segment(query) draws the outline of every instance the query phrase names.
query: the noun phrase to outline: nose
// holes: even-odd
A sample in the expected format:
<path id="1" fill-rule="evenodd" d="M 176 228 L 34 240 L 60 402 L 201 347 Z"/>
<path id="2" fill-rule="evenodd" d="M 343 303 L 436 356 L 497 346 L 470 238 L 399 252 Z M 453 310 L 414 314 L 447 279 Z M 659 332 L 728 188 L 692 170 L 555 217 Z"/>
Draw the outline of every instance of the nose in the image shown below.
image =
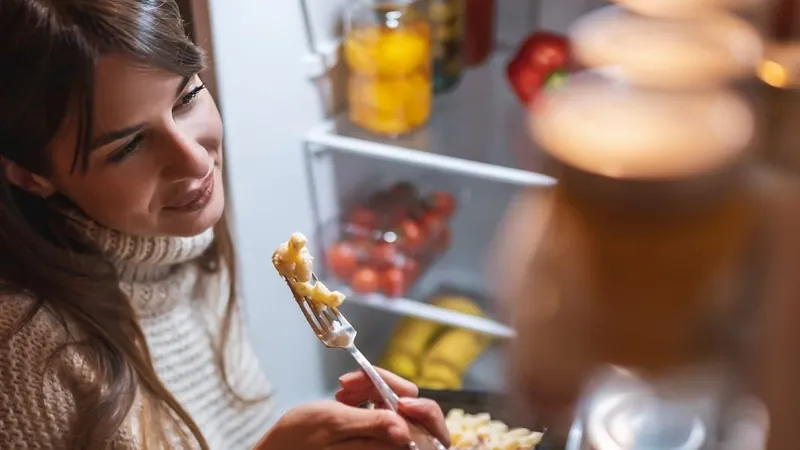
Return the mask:
<path id="1" fill-rule="evenodd" d="M 205 147 L 197 141 L 193 135 L 176 126 L 172 126 L 166 131 L 164 156 L 167 160 L 163 170 L 164 177 L 173 182 L 177 182 L 201 178 L 208 174 L 214 164 L 211 156 Z"/>

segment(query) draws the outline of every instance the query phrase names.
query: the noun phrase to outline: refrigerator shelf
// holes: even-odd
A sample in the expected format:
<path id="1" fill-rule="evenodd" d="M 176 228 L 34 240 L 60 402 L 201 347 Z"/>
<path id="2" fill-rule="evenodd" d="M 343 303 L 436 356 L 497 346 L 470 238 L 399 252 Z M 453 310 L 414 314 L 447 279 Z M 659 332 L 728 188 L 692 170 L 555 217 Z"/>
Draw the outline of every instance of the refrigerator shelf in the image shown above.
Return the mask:
<path id="1" fill-rule="evenodd" d="M 505 78 L 505 68 L 509 55 L 505 52 L 497 52 L 487 63 L 480 67 L 467 71 L 460 85 L 454 92 L 436 97 L 432 117 L 427 126 L 411 134 L 395 138 L 380 137 L 360 129 L 350 122 L 346 111 L 312 129 L 306 136 L 306 143 L 313 154 L 340 152 L 387 160 L 469 176 L 474 178 L 522 186 L 548 186 L 555 183 L 555 179 L 548 175 L 547 160 L 529 136 L 527 129 L 527 111 L 515 98 Z"/>
<path id="2" fill-rule="evenodd" d="M 497 338 L 510 339 L 516 337 L 516 332 L 509 326 L 491 319 L 464 314 L 408 298 L 389 298 L 380 294 L 369 294 L 363 295 L 355 293 L 347 287 L 332 283 L 330 288 L 335 288 L 347 296 L 346 304 L 365 306 L 404 316 L 416 317 L 451 326 L 458 327 L 486 334 Z"/>

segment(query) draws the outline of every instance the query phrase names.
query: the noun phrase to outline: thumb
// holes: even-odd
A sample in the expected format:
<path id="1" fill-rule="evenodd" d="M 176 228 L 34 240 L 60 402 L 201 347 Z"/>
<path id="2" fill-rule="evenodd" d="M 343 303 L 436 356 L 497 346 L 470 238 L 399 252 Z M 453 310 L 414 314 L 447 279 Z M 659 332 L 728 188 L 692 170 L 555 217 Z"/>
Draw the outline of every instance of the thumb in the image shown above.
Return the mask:
<path id="1" fill-rule="evenodd" d="M 406 421 L 400 416 L 392 411 L 381 409 L 372 410 L 368 409 L 351 407 L 339 404 L 341 408 L 333 415 L 335 423 L 331 431 L 335 442 L 357 439 L 363 439 L 380 441 L 389 444 L 403 446 L 411 442 L 411 435 Z"/>

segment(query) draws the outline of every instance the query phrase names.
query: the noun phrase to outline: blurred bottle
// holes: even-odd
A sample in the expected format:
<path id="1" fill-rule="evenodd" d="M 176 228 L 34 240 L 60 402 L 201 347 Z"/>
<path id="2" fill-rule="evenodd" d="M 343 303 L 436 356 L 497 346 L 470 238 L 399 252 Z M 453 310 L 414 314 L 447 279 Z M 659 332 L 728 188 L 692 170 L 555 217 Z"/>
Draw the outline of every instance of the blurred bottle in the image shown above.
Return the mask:
<path id="1" fill-rule="evenodd" d="M 455 88 L 461 79 L 465 61 L 465 40 L 466 9 L 465 0 L 429 0 L 429 16 L 432 24 L 434 65 L 434 92 L 438 94 L 448 92 Z"/>
<path id="2" fill-rule="evenodd" d="M 522 391 L 534 404 L 543 402 L 550 410 L 580 404 L 577 418 L 587 435 L 577 440 L 579 450 L 704 450 L 718 447 L 709 444 L 721 421 L 713 412 L 726 397 L 717 387 L 740 384 L 738 372 L 713 371 L 701 380 L 691 380 L 686 372 L 718 362 L 735 366 L 753 316 L 740 313 L 761 287 L 753 269 L 753 252 L 759 253 L 760 189 L 746 157 L 755 124 L 751 110 L 741 96 L 725 87 L 729 81 L 752 74 L 761 52 L 745 52 L 749 59 L 742 64 L 725 49 L 742 48 L 742 40 L 725 40 L 731 36 L 745 36 L 745 49 L 760 48 L 759 36 L 728 13 L 729 27 L 746 33 L 709 34 L 705 16 L 685 19 L 650 17 L 613 8 L 588 13 L 572 30 L 571 41 L 577 61 L 592 70 L 570 75 L 565 85 L 542 92 L 531 112 L 531 133 L 544 150 L 561 164 L 558 185 L 549 192 L 532 193 L 513 207 L 514 218 L 539 235 L 533 238 L 524 230 L 505 233 L 519 242 L 507 246 L 509 272 L 503 297 L 519 301 L 514 317 L 521 347 L 516 367 Z M 632 374 L 632 380 L 595 379 L 596 370 L 611 366 Z M 703 67 L 693 55 L 706 52 L 722 64 Z M 671 387 L 690 382 L 692 393 L 673 392 Z"/>
<path id="3" fill-rule="evenodd" d="M 465 39 L 465 62 L 468 67 L 480 65 L 484 62 L 492 52 L 494 48 L 494 43 L 496 12 L 496 4 L 495 0 L 466 0 L 466 18 L 467 16 Z"/>
<path id="4" fill-rule="evenodd" d="M 531 129 L 539 144 L 560 163 L 559 184 L 552 189 L 530 189 L 510 207 L 506 225 L 498 231 L 499 257 L 491 266 L 499 268 L 499 297 L 515 307 L 512 316 L 519 334 L 514 362 L 521 393 L 534 406 L 556 411 L 579 404 L 572 450 L 685 450 L 728 449 L 757 450 L 763 447 L 768 424 L 761 403 L 748 401 L 757 395 L 769 410 L 769 449 L 797 448 L 797 424 L 800 419 L 800 354 L 796 347 L 800 337 L 797 269 L 800 265 L 800 188 L 796 180 L 770 167 L 749 151 L 754 121 L 749 113 L 731 122 L 732 102 L 715 109 L 710 101 L 687 108 L 683 100 L 722 91 L 729 79 L 717 79 L 718 86 L 705 90 L 686 85 L 686 91 L 644 89 L 610 72 L 600 75 L 613 82 L 600 89 L 585 89 L 579 77 L 571 76 L 566 86 L 548 91 L 540 100 Z M 671 64 L 667 52 L 654 52 L 650 64 Z M 636 42 L 632 32 L 613 54 L 631 56 L 626 42 Z M 663 39 L 677 58 L 677 46 L 688 41 Z M 746 75 L 752 75 L 761 56 L 754 56 Z M 797 121 L 784 125 L 796 134 Z M 737 49 L 736 41 L 717 49 Z M 597 373 L 611 366 L 611 374 Z M 618 66 L 632 61 L 623 57 Z"/>
<path id="5" fill-rule="evenodd" d="M 432 96 L 430 26 L 426 16 L 423 0 L 360 0 L 347 12 L 346 21 L 345 55 L 350 71 L 348 83 L 349 117 L 353 123 L 366 130 L 379 135 L 394 137 L 408 133 L 424 125 L 430 117 Z"/>
<path id="6" fill-rule="evenodd" d="M 774 7 L 771 17 L 768 21 L 767 40 L 764 57 L 758 69 L 759 78 L 770 86 L 782 89 L 800 89 L 800 6 L 796 0 L 779 0 Z"/>

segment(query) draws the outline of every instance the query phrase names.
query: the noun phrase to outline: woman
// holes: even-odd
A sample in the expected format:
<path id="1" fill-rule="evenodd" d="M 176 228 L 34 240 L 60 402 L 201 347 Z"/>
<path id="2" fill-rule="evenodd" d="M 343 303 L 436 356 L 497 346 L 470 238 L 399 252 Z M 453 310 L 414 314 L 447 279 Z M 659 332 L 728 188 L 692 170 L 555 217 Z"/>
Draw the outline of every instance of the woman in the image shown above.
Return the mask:
<path id="1" fill-rule="evenodd" d="M 410 438 L 405 420 L 387 411 L 366 411 L 352 406 L 375 396 L 367 379 L 359 373 L 345 375 L 336 401 L 296 407 L 270 428 L 270 390 L 244 337 L 236 301 L 234 252 L 224 213 L 222 126 L 216 106 L 197 75 L 203 67 L 203 53 L 186 38 L 175 2 L 171 0 L 3 0 L 0 8 L 0 234 L 0 448 L 85 449 L 201 448 L 206 449 L 377 449 L 402 447 Z M 404 398 L 401 411 L 446 441 L 441 410 L 432 401 Z M 416 396 L 415 386 L 387 373 L 387 379 L 402 397 Z"/>

